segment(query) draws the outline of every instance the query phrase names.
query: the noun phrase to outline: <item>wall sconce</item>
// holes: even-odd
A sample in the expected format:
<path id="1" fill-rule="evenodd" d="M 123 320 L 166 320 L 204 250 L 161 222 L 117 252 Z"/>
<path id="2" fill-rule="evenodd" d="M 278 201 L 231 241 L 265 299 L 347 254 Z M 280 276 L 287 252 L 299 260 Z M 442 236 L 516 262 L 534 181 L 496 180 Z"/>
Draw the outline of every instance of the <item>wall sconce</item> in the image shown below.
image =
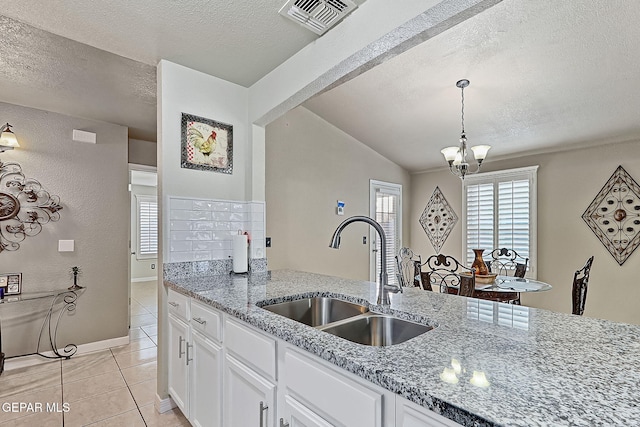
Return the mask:
<path id="1" fill-rule="evenodd" d="M 20 147 L 17 139 L 15 135 L 11 130 L 11 126 L 8 122 L 0 128 L 1 135 L 0 133 L 0 153 L 5 151 L 14 149 L 16 147 Z"/>

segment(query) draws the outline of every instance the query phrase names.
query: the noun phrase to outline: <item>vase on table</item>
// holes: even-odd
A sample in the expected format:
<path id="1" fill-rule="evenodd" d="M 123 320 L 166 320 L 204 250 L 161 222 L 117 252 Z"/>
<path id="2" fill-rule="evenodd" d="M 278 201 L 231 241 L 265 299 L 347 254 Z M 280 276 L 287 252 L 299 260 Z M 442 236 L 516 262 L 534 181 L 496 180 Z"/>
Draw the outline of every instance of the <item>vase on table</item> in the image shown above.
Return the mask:
<path id="1" fill-rule="evenodd" d="M 489 273 L 487 266 L 482 257 L 484 249 L 472 249 L 475 255 L 475 258 L 471 266 L 473 268 L 474 268 L 477 275 L 488 275 Z"/>

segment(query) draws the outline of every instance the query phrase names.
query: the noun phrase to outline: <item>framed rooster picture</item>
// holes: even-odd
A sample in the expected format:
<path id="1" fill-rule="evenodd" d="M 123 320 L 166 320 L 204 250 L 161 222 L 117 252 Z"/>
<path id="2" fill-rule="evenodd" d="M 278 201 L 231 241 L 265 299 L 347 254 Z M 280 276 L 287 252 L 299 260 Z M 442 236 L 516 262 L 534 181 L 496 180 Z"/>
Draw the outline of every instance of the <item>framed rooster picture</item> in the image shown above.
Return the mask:
<path id="1" fill-rule="evenodd" d="M 232 174 L 233 166 L 233 129 L 231 125 L 222 123 L 209 119 L 189 114 L 182 113 L 181 126 L 181 168 L 210 171 Z"/>

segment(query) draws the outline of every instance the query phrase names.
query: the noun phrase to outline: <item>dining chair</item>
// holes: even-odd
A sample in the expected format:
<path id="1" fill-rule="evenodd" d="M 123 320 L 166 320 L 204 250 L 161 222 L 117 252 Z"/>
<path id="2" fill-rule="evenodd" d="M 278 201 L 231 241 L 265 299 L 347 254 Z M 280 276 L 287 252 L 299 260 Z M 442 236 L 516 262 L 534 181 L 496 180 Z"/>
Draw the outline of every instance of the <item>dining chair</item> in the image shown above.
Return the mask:
<path id="1" fill-rule="evenodd" d="M 399 250 L 399 251 L 395 258 L 396 259 L 397 275 L 399 281 L 403 287 L 422 287 L 421 272 L 421 257 L 419 254 L 415 254 L 410 248 L 404 247 Z"/>
<path id="2" fill-rule="evenodd" d="M 499 248 L 491 251 L 490 255 L 491 259 L 487 262 L 487 266 L 490 272 L 502 275 L 524 278 L 527 270 L 529 259 L 518 254 L 515 250 L 507 248 Z"/>
<path id="3" fill-rule="evenodd" d="M 426 270 L 424 275 L 427 283 L 432 289 L 437 285 L 441 293 L 448 293 L 450 288 L 458 288 L 458 295 L 470 297 L 474 297 L 475 287 L 475 269 L 466 267 L 453 257 L 448 255 L 438 254 L 429 257 L 423 265 L 423 269 Z M 424 284 L 425 280 L 423 280 L 423 289 L 425 288 Z"/>
<path id="4" fill-rule="evenodd" d="M 572 292 L 572 314 L 579 315 L 583 315 L 586 300 L 588 283 L 589 279 L 590 271 L 593 262 L 594 256 L 592 256 L 586 261 L 585 265 L 574 273 Z"/>

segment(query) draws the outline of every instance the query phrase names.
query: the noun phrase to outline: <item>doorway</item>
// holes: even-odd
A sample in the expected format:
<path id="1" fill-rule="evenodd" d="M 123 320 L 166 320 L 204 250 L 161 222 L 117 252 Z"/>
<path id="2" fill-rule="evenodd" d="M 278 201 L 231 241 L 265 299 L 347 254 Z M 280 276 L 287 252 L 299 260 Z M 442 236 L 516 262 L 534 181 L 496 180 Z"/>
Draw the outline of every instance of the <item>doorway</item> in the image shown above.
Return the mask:
<path id="1" fill-rule="evenodd" d="M 139 337 L 147 336 L 157 343 L 157 315 L 158 311 L 157 302 L 158 272 L 159 267 L 158 258 L 158 216 L 157 193 L 157 173 L 155 167 L 136 165 L 129 166 L 130 212 L 130 253 L 129 270 L 130 274 L 129 299 L 129 313 L 130 339 L 135 340 Z"/>
<path id="2" fill-rule="evenodd" d="M 388 278 L 389 284 L 397 284 L 397 279 L 395 257 L 402 244 L 402 185 L 398 184 L 374 180 L 370 180 L 370 216 L 380 224 L 386 235 L 386 246 L 384 249 L 387 255 L 386 259 Z M 370 280 L 374 282 L 378 282 L 381 265 L 381 248 L 377 235 L 373 229 L 370 232 L 371 251 L 370 260 Z"/>

